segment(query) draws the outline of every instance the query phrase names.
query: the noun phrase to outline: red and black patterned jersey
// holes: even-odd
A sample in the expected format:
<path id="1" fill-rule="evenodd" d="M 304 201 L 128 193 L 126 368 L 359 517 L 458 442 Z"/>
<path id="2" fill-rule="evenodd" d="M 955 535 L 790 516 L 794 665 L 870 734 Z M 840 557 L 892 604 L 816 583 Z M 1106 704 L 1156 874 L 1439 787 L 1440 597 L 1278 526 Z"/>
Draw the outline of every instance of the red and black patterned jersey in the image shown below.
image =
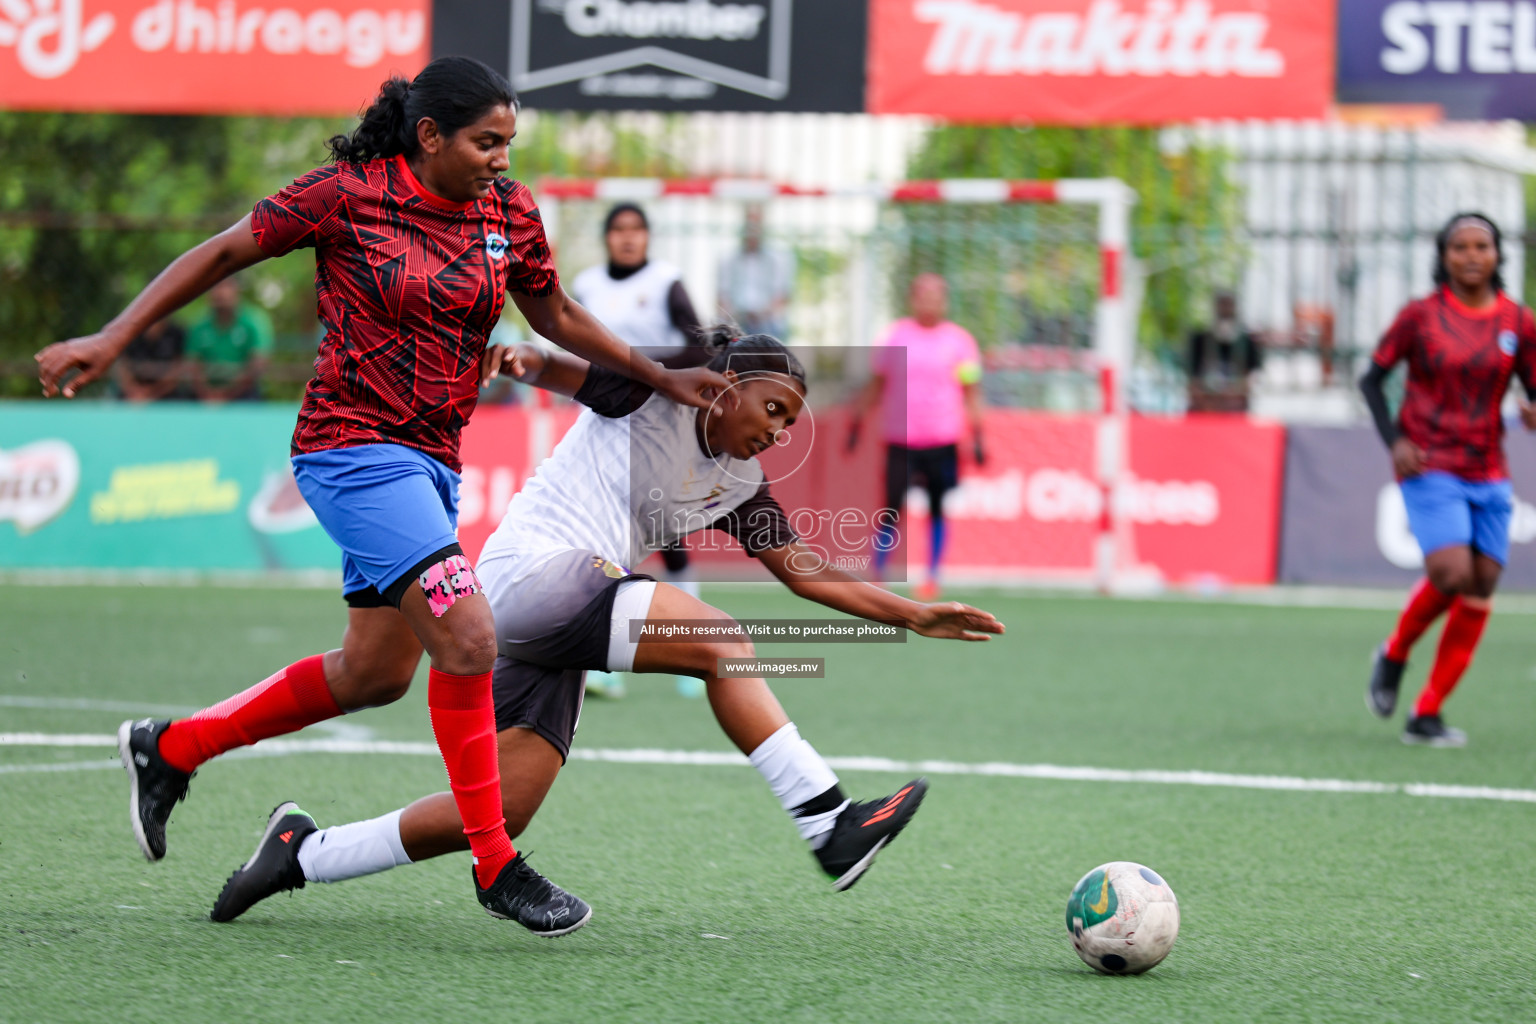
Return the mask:
<path id="1" fill-rule="evenodd" d="M 1433 295 L 1407 304 L 1383 337 L 1373 358 L 1385 370 L 1406 359 L 1409 371 L 1398 425 L 1404 435 L 1426 452 L 1428 469 L 1447 472 L 1469 481 L 1500 480 L 1508 475 L 1502 444 L 1504 424 L 1500 408 L 1513 374 L 1530 390 L 1536 379 L 1536 323 L 1530 310 L 1501 293 L 1493 305 L 1484 309 L 1470 309 L 1445 288 Z"/>
<path id="2" fill-rule="evenodd" d="M 359 164 L 342 163 L 319 168 L 257 204 L 251 219 L 256 243 L 267 256 L 278 256 L 305 245 L 316 248 L 318 314 L 325 331 L 293 436 L 293 454 L 375 443 L 393 443 L 419 449 L 458 471 L 459 436 L 478 400 L 479 361 L 510 289 L 537 296 L 553 294 L 560 286 L 540 215 L 526 186 L 503 177 L 478 201 L 458 204 L 435 196 L 419 183 L 402 156 Z"/>

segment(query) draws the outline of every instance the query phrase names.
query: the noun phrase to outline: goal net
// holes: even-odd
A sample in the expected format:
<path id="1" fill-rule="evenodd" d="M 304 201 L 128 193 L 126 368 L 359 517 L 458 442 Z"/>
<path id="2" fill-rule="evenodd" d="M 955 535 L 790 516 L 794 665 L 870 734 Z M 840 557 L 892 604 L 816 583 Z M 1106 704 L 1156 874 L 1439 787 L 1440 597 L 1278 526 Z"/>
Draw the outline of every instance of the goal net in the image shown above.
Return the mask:
<path id="1" fill-rule="evenodd" d="M 984 351 L 983 392 L 989 407 L 1040 410 L 1092 418 L 1089 467 L 1051 503 L 1091 538 L 1092 557 L 1063 563 L 1045 548 L 999 567 L 998 576 L 1093 577 L 1106 586 L 1133 565 L 1127 531 L 1117 529 L 1113 485 L 1126 458 L 1123 389 L 1133 344 L 1122 281 L 1133 194 L 1118 180 L 1007 181 L 970 179 L 810 189 L 753 180 L 605 179 L 546 179 L 534 188 L 564 278 L 607 260 L 602 225 L 614 203 L 633 202 L 643 206 L 650 228 L 649 257 L 676 265 L 702 322 L 730 317 L 746 328 L 774 334 L 792 346 L 813 377 L 821 445 L 844 443 L 825 434 L 843 429 L 822 412 L 829 402 L 845 403 L 869 371 L 870 351 L 895 319 L 905 315 L 907 289 L 916 274 L 938 273 L 950 287 L 949 316 L 974 334 Z M 945 506 L 1004 517 L 1029 496 L 1002 477 L 982 477 L 952 493 Z M 913 528 L 902 564 L 886 575 L 902 579 L 905 564 L 920 567 L 927 541 Z M 909 522 L 920 527 L 928 511 L 915 490 L 906 507 Z M 860 485 L 878 491 L 881 464 Z M 852 479 L 860 475 L 846 469 L 824 471 Z M 836 495 L 822 494 L 822 505 L 837 505 Z"/>

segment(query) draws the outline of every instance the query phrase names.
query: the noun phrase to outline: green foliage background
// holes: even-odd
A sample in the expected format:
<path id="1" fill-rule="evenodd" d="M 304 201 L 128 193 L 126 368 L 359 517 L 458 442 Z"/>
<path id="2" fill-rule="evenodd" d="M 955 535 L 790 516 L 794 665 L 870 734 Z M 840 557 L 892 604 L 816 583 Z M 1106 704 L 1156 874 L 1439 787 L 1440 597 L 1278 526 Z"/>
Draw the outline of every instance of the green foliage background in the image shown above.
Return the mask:
<path id="1" fill-rule="evenodd" d="M 1142 344 L 1160 355 L 1172 355 L 1190 327 L 1206 318 L 1214 291 L 1237 286 L 1242 254 L 1239 238 L 1242 193 L 1228 175 L 1228 157 L 1222 150 L 1190 146 L 1169 148 L 1162 130 L 1146 128 L 1071 128 L 948 126 L 934 130 L 909 165 L 912 179 L 966 178 L 1043 179 L 1115 177 L 1127 183 L 1139 197 L 1133 212 L 1132 249 L 1147 275 L 1138 335 Z M 1002 210 L 971 210 L 972 228 L 1023 237 L 1040 230 L 1045 209 L 1023 204 Z M 981 338 L 1009 338 L 1011 329 L 994 312 L 1007 305 L 986 294 L 955 305 L 957 319 L 964 320 L 968 311 L 983 322 L 965 324 Z M 1067 270 L 1087 280 L 1065 290 L 1060 281 L 1050 280 L 1046 294 L 1025 296 L 1032 305 L 1045 307 L 1070 295 L 1073 308 L 1081 307 L 1080 293 L 1097 293 L 1098 261 Z M 934 216 L 920 207 L 908 211 L 908 222 Z M 954 211 L 944 211 L 945 219 L 955 220 Z"/>
<path id="2" fill-rule="evenodd" d="M 29 395 L 35 385 L 24 372 L 31 353 L 47 342 L 93 332 L 117 313 L 135 293 L 182 251 L 247 214 L 254 202 L 320 161 L 326 137 L 342 126 L 338 121 L 40 113 L 0 113 L 0 291 L 0 359 L 5 362 L 4 391 Z M 248 274 L 249 292 L 272 313 L 277 329 L 288 337 L 313 333 L 313 260 L 298 258 L 263 263 Z M 180 316 L 188 322 L 201 313 L 196 307 Z"/>
<path id="3" fill-rule="evenodd" d="M 247 214 L 255 202 L 326 160 L 325 139 L 350 127 L 354 119 L 291 119 L 0 112 L 0 367 L 0 396 L 33 395 L 36 385 L 30 369 L 32 354 L 46 343 L 96 331 L 177 255 Z M 645 138 L 605 115 L 525 117 L 513 154 L 513 174 L 531 180 L 547 174 L 668 174 L 678 165 Z M 278 334 L 277 371 L 267 383 L 268 397 L 296 397 L 313 352 L 316 328 L 312 255 L 298 254 L 259 264 L 246 274 L 247 293 L 270 312 Z M 602 146 L 570 144 L 577 131 L 603 141 Z M 196 303 L 177 318 L 189 324 L 203 312 Z M 105 393 L 105 383 L 86 392 Z"/>
<path id="4" fill-rule="evenodd" d="M 0 366 L 0 395 L 32 395 L 31 355 L 45 343 L 96 331 L 163 267 L 188 247 L 243 217 L 255 202 L 326 159 L 325 139 L 352 124 L 351 119 L 285 119 L 0 112 Z M 1057 129 L 957 126 L 936 128 L 910 163 L 910 177 L 1038 178 L 1118 176 L 1142 197 L 1135 211 L 1135 250 L 1150 273 L 1141 326 L 1142 341 L 1166 351 L 1207 307 L 1210 290 L 1235 280 L 1239 194 L 1228 182 L 1221 153 L 1203 150 L 1161 151 L 1158 131 L 1142 129 Z M 674 117 L 642 131 L 635 119 L 620 114 L 534 114 L 524 117 L 513 153 L 514 176 L 676 175 L 683 172 L 684 124 Z M 248 294 L 270 312 L 279 335 L 276 372 L 266 386 L 269 398 L 297 395 L 315 342 L 312 256 L 297 254 L 258 265 L 247 274 Z M 978 321 L 968 325 L 985 341 L 1020 340 L 1015 283 L 981 284 L 957 306 Z M 943 231 L 977 239 L 978 232 L 1029 233 L 1040 208 L 945 210 Z M 1078 290 L 1037 274 L 1035 306 L 1083 305 Z M 1095 288 L 1096 263 L 1070 260 L 1056 272 Z M 938 211 L 907 208 L 907 233 Z M 899 266 L 916 273 L 929 257 L 913 249 Z M 202 315 L 196 305 L 178 316 L 187 323 Z M 1033 244 L 1050 244 L 1037 231 Z"/>

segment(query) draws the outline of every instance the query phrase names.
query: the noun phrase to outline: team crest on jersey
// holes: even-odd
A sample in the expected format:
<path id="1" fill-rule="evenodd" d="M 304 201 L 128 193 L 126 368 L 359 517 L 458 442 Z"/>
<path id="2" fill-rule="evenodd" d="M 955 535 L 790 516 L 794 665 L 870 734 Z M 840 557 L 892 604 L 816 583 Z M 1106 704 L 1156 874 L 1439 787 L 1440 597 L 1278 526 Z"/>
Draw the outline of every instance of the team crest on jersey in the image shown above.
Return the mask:
<path id="1" fill-rule="evenodd" d="M 508 240 L 502 235 L 495 233 L 488 233 L 485 239 L 485 247 L 488 254 L 494 261 L 504 259 L 508 245 Z"/>
<path id="2" fill-rule="evenodd" d="M 591 562 L 592 567 L 603 572 L 605 576 L 612 578 L 619 579 L 629 574 L 625 568 L 611 561 L 595 555 Z"/>
<path id="3" fill-rule="evenodd" d="M 1498 344 L 1501 351 L 1507 356 L 1513 356 L 1517 349 L 1518 342 L 1516 333 L 1510 330 L 1502 330 L 1498 337 Z"/>

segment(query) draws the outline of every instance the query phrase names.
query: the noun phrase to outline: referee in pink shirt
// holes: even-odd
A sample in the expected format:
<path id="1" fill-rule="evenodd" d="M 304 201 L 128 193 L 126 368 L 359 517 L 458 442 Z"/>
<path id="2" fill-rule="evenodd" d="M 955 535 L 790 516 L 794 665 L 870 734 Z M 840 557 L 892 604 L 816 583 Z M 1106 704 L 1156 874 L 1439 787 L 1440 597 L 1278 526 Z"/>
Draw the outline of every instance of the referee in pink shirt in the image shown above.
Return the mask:
<path id="1" fill-rule="evenodd" d="M 968 331 L 946 318 L 949 291 L 944 277 L 926 272 L 914 278 L 909 291 L 910 317 L 897 321 L 878 345 L 872 361 L 873 373 L 855 405 L 846 446 L 850 451 L 857 447 L 863 420 L 878 403 L 882 408 L 883 439 L 887 445 L 885 506 L 891 513 L 883 517 L 874 541 L 875 570 L 883 576 L 890 553 L 897 543 L 896 522 L 909 486 L 920 480 L 928 495 L 930 534 L 927 577 L 915 588 L 918 599 L 932 602 L 939 595 L 938 570 L 946 539 L 943 496 L 958 483 L 958 447 L 968 424 L 976 465 L 986 461 L 982 441 L 981 365 L 978 344 Z"/>

